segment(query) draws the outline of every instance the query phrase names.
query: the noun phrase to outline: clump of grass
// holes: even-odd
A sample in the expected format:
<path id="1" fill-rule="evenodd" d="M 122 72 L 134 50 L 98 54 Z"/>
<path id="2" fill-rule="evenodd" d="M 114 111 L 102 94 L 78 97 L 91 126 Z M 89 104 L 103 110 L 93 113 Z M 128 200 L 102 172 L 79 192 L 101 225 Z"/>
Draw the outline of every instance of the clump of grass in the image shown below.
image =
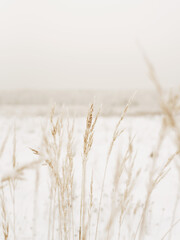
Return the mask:
<path id="1" fill-rule="evenodd" d="M 149 76 L 155 87 L 159 97 L 160 105 L 163 115 L 163 119 L 162 124 L 161 131 L 159 135 L 159 141 L 156 150 L 154 155 L 153 153 L 153 161 L 152 166 L 149 177 L 149 183 L 147 196 L 142 216 L 142 219 L 140 235 L 140 239 L 143 239 L 143 234 L 145 221 L 145 217 L 150 197 L 157 184 L 165 177 L 169 170 L 168 167 L 172 161 L 176 156 L 180 156 L 180 127 L 178 123 L 177 117 L 180 111 L 180 94 L 173 94 L 171 91 L 166 100 L 163 89 L 158 80 L 153 66 L 149 59 L 143 50 L 143 56 L 149 72 Z M 154 176 L 155 172 L 155 167 L 158 156 L 158 152 L 160 149 L 163 140 L 168 130 L 173 131 L 175 135 L 175 143 L 177 147 L 177 151 L 170 157 L 168 159 L 160 170 L 156 177 Z M 169 235 L 169 240 L 171 239 L 171 235 L 174 224 L 176 225 L 179 221 L 175 221 L 175 215 L 179 201 L 180 190 L 180 173 L 179 169 L 180 169 L 179 165 L 176 161 L 176 168 L 178 173 L 179 183 L 178 191 L 177 196 L 175 203 L 173 212 L 172 217 L 170 230 L 167 232 L 163 238 L 163 240 L 168 233 Z"/>
<path id="2" fill-rule="evenodd" d="M 117 158 L 115 171 L 114 178 L 114 185 L 111 200 L 112 201 L 111 206 L 110 216 L 106 227 L 107 235 L 107 239 L 109 239 L 111 235 L 111 230 L 115 221 L 117 217 L 119 218 L 119 222 L 118 239 L 122 238 L 121 237 L 121 229 L 126 216 L 129 210 L 133 210 L 133 207 L 131 205 L 131 201 L 133 197 L 133 190 L 134 188 L 141 171 L 139 170 L 134 170 L 134 166 L 136 155 L 136 153 L 134 156 L 133 145 L 133 139 L 129 139 L 129 144 L 125 153 L 123 157 L 118 156 L 120 157 Z M 119 199 L 119 189 L 120 189 L 122 188 L 121 193 Z M 122 187 L 123 184 L 126 186 Z"/>
<path id="3" fill-rule="evenodd" d="M 64 224 L 62 223 L 64 219 L 63 216 L 64 212 L 62 210 L 63 202 L 62 204 L 63 198 L 62 194 L 63 190 L 60 188 L 62 183 L 60 178 L 59 167 L 62 147 L 63 129 L 63 120 L 62 116 L 61 116 L 56 119 L 55 118 L 55 107 L 53 107 L 51 113 L 50 118 L 48 124 L 49 129 L 48 130 L 44 129 L 43 132 L 43 137 L 42 148 L 40 153 L 41 159 L 45 162 L 47 166 L 49 171 L 49 175 L 51 183 L 50 190 L 49 215 L 48 234 L 48 238 L 50 239 L 54 239 L 55 218 L 56 206 L 56 199 L 58 199 L 58 203 L 59 223 L 59 228 L 60 236 L 66 235 L 67 231 L 66 230 L 66 225 L 64 229 L 63 228 Z"/>
<path id="4" fill-rule="evenodd" d="M 164 117 L 157 141 L 151 157 L 151 165 L 148 171 L 148 181 L 146 187 L 146 194 L 144 200 L 142 209 L 139 201 L 133 202 L 137 182 L 141 180 L 142 169 L 137 169 L 135 165 L 136 153 L 134 146 L 134 138 L 129 137 L 129 140 L 125 150 L 122 155 L 117 157 L 115 169 L 112 173 L 113 174 L 112 194 L 109 195 L 110 203 L 108 206 L 108 213 L 109 217 L 105 219 L 105 223 L 101 222 L 101 211 L 104 201 L 105 203 L 104 194 L 106 188 L 108 168 L 114 147 L 118 139 L 124 131 L 121 125 L 132 99 L 128 103 L 123 111 L 121 116 L 115 127 L 106 156 L 102 182 L 99 192 L 95 192 L 94 188 L 97 184 L 94 174 L 95 169 L 90 169 L 87 163 L 90 159 L 90 153 L 92 149 L 94 139 L 95 129 L 99 115 L 99 111 L 95 113 L 94 104 L 90 105 L 86 120 L 86 124 L 83 137 L 82 158 L 82 173 L 80 181 L 81 185 L 81 195 L 76 202 L 74 196 L 76 191 L 75 186 L 74 171 L 75 157 L 74 150 L 75 124 L 65 117 L 63 113 L 58 116 L 55 113 L 55 108 L 52 108 L 51 114 L 46 126 L 42 130 L 42 142 L 39 150 L 30 147 L 34 155 L 38 155 L 38 160 L 18 166 L 16 156 L 16 130 L 13 138 L 12 171 L 7 174 L 3 174 L 0 180 L 1 196 L 1 226 L 4 239 L 9 239 L 12 235 L 14 239 L 18 239 L 16 222 L 17 212 L 15 199 L 19 197 L 16 193 L 16 184 L 18 180 L 23 180 L 26 171 L 32 169 L 36 170 L 34 201 L 32 201 L 34 211 L 33 218 L 37 219 L 37 205 L 41 200 L 38 191 L 40 180 L 41 165 L 45 165 L 48 170 L 48 174 L 50 185 L 48 192 L 50 197 L 45 200 L 48 202 L 47 231 L 47 238 L 51 240 L 60 239 L 77 239 L 81 240 L 92 239 L 112 239 L 113 237 L 119 240 L 124 239 L 123 231 L 124 227 L 128 232 L 128 239 L 135 239 L 139 238 L 141 240 L 146 238 L 146 226 L 148 223 L 148 218 L 147 214 L 149 209 L 153 192 L 170 171 L 171 164 L 180 153 L 180 131 L 176 116 L 179 110 L 178 97 L 171 95 L 167 101 L 165 99 L 163 95 L 163 91 L 156 79 L 154 70 L 148 61 L 151 77 L 158 91 Z M 174 132 L 175 140 L 177 151 L 169 157 L 166 158 L 160 166 L 158 161 L 161 149 L 168 130 Z M 12 196 L 13 219 L 9 219 L 4 190 L 9 185 Z M 179 223 L 179 219 L 175 221 L 177 208 L 179 201 L 179 196 L 178 194 L 173 211 L 171 225 L 162 239 L 169 235 L 169 240 L 174 226 Z M 139 218 L 138 226 L 134 225 L 131 230 L 129 227 L 129 221 L 130 217 Z M 0 158 L 3 154 L 9 134 L 8 133 L 0 148 Z M 32 239 L 36 239 L 36 234 L 38 229 L 34 219 L 32 230 Z M 176 169 L 180 177 L 180 168 L 178 163 L 176 163 Z M 87 171 L 92 172 L 91 179 L 88 179 Z M 104 232 L 100 234 L 100 223 L 104 228 Z M 74 215 L 75 210 L 81 216 Z M 93 212 L 93 208 L 98 210 Z M 94 199 L 98 196 L 98 200 Z"/>
<path id="5" fill-rule="evenodd" d="M 55 225 L 58 225 L 59 231 L 59 237 L 62 239 L 71 239 L 74 233 L 73 204 L 74 181 L 73 166 L 74 151 L 73 149 L 74 121 L 71 125 L 69 119 L 67 122 L 66 135 L 67 133 L 66 154 L 64 157 L 62 154 L 62 148 L 63 140 L 65 137 L 65 127 L 63 119 L 63 115 L 56 117 L 55 114 L 55 108 L 53 108 L 51 112 L 50 118 L 47 129 L 43 129 L 43 139 L 42 148 L 40 152 L 33 149 L 33 152 L 40 155 L 42 160 L 47 165 L 49 172 L 50 182 L 51 180 L 50 193 L 49 211 L 48 238 L 51 239 L 55 239 Z M 59 219 L 57 224 L 56 217 Z"/>
<path id="6" fill-rule="evenodd" d="M 131 98 L 128 103 L 124 109 L 119 120 L 116 125 L 113 135 L 112 140 L 109 147 L 105 164 L 105 167 L 103 177 L 103 181 L 102 183 L 100 197 L 98 209 L 97 220 L 96 227 L 95 238 L 96 240 L 98 236 L 98 232 L 100 217 L 100 211 L 102 203 L 102 199 L 104 191 L 104 186 L 106 178 L 107 170 L 110 157 L 115 143 L 118 138 L 122 133 L 124 130 L 123 131 L 120 127 L 121 123 L 124 118 L 130 104 L 132 100 Z"/>
<path id="7" fill-rule="evenodd" d="M 35 161 L 19 166 L 17 165 L 16 154 L 16 129 L 14 126 L 13 143 L 12 164 L 11 168 L 12 170 L 7 173 L 3 173 L 0 179 L 0 184 L 1 194 L 0 198 L 1 202 L 1 220 L 4 239 L 6 240 L 11 238 L 16 239 L 16 216 L 17 218 L 16 212 L 15 197 L 17 181 L 22 180 L 23 180 L 23 176 L 25 173 L 25 171 L 30 169 L 35 168 L 39 165 L 40 161 Z M 9 207 L 8 201 L 5 201 L 5 195 L 4 190 L 9 187 L 11 200 L 12 208 L 12 220 L 11 218 L 8 214 L 8 210 L 10 206 Z M 1 155 L 2 157 L 4 151 L 7 140 L 10 134 L 9 130 L 8 133 L 5 138 L 5 139 L 2 144 L 1 149 Z"/>

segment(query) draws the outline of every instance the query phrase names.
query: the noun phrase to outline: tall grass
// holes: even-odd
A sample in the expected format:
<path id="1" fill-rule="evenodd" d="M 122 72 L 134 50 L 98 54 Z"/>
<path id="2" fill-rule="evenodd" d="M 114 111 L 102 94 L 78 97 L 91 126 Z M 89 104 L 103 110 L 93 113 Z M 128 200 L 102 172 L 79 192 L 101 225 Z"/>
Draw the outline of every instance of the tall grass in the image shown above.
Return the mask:
<path id="1" fill-rule="evenodd" d="M 178 115 L 180 108 L 178 96 L 170 95 L 168 99 L 165 99 L 163 91 L 157 80 L 153 67 L 145 55 L 145 60 L 148 67 L 150 76 L 154 83 L 158 93 L 163 115 L 161 127 L 156 143 L 151 155 L 150 164 L 147 175 L 147 182 L 144 183 L 146 191 L 141 202 L 134 197 L 137 190 L 138 182 L 144 182 L 143 168 L 136 167 L 137 161 L 136 162 L 137 151 L 134 147 L 135 136 L 130 135 L 124 151 L 120 151 L 119 155 L 113 160 L 113 150 L 117 144 L 119 139 L 124 140 L 123 134 L 128 132 L 122 125 L 122 121 L 125 121 L 126 113 L 131 103 L 132 99 L 126 105 L 118 121 L 112 134 L 112 139 L 109 139 L 109 147 L 103 149 L 106 153 L 106 157 L 104 161 L 104 166 L 101 170 L 102 177 L 97 180 L 96 169 L 91 167 L 91 153 L 98 129 L 99 111 L 95 111 L 95 105 L 91 104 L 89 108 L 86 120 L 84 120 L 84 135 L 81 136 L 81 156 L 76 156 L 74 150 L 76 125 L 74 120 L 70 119 L 62 112 L 59 117 L 55 113 L 55 108 L 52 108 L 50 116 L 46 124 L 42 128 L 42 138 L 41 145 L 36 149 L 33 147 L 29 146 L 32 151 L 32 159 L 34 155 L 37 159 L 19 166 L 17 155 L 17 142 L 16 129 L 14 127 L 12 153 L 12 163 L 10 172 L 3 173 L 0 179 L 1 199 L 0 197 L 1 210 L 1 233 L 0 237 L 4 239 L 21 239 L 18 234 L 16 218 L 20 210 L 16 206 L 16 200 L 20 199 L 22 195 L 17 195 L 17 188 L 20 187 L 26 173 L 32 169 L 35 171 L 35 181 L 34 194 L 34 201 L 27 202 L 27 206 L 31 205 L 33 210 L 33 218 L 31 239 L 35 239 L 39 240 L 38 233 L 39 228 L 46 228 L 46 239 L 50 240 L 63 239 L 69 240 L 74 239 L 84 240 L 89 239 L 116 239 L 120 240 L 129 239 L 146 239 L 146 235 L 149 218 L 148 214 L 153 194 L 163 180 L 168 177 L 171 167 L 175 164 L 179 179 L 178 180 L 180 186 L 180 166 L 177 160 L 180 153 L 180 130 L 178 122 Z M 46 176 L 48 195 L 46 201 L 47 214 L 44 218 L 45 226 L 39 226 L 39 219 L 43 217 L 37 214 L 42 199 L 40 195 L 41 185 L 40 173 L 43 167 L 47 169 Z M 174 132 L 173 144 L 177 150 L 161 162 L 159 157 L 163 148 L 163 143 L 169 132 Z M 172 238 L 173 229 L 179 222 L 176 214 L 179 202 L 179 191 L 178 189 L 172 214 L 171 222 L 169 228 L 165 229 L 161 239 Z M 6 145 L 11 134 L 8 132 L 1 144 L 0 149 L 0 158 L 2 158 L 5 150 L 9 145 Z M 109 191 L 109 202 L 107 203 L 104 190 Z M 77 170 L 76 166 L 77 162 L 81 162 L 81 167 Z M 11 194 L 11 199 L 4 200 L 8 198 L 8 190 Z M 10 205 L 13 208 L 12 213 L 8 209 Z M 112 176 L 112 180 L 108 178 L 110 172 Z M 129 226 L 130 222 L 134 222 L 133 226 Z M 112 186 L 107 188 L 108 182 Z M 112 170 L 113 163 L 115 168 Z M 78 185 L 80 189 L 76 189 Z"/>

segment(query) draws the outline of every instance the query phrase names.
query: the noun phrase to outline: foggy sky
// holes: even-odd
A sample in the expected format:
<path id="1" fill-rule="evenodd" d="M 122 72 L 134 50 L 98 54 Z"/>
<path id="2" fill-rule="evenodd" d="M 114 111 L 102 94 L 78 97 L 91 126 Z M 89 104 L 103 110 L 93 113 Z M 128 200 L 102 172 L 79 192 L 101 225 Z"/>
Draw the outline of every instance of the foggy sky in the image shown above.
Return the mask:
<path id="1" fill-rule="evenodd" d="M 0 0 L 0 89 L 65 89 L 69 88 L 74 89 L 97 89 L 151 88 L 152 84 L 148 79 L 147 74 L 147 69 L 137 45 L 137 41 L 142 45 L 155 67 L 159 79 L 165 87 L 173 87 L 180 84 L 180 0 L 134 0 L 71 0 L 33 0 L 29 1 L 23 0 Z"/>

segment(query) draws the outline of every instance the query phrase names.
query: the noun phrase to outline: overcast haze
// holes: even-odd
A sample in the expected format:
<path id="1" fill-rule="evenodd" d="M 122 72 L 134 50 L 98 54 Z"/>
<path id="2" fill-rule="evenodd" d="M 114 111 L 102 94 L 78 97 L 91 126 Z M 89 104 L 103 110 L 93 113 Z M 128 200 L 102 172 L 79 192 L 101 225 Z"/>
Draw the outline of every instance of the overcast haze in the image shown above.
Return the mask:
<path id="1" fill-rule="evenodd" d="M 146 66 L 140 53 L 137 46 L 137 41 L 141 43 L 155 67 L 159 78 L 165 87 L 174 87 L 180 84 L 180 49 L 179 45 L 180 41 L 180 0 L 123 0 L 93 0 L 89 1 L 81 0 L 72 1 L 66 0 L 62 1 L 54 0 L 48 1 L 33 0 L 29 1 L 21 0 L 0 0 L 0 89 L 99 89 L 151 88 L 152 85 L 148 79 Z"/>

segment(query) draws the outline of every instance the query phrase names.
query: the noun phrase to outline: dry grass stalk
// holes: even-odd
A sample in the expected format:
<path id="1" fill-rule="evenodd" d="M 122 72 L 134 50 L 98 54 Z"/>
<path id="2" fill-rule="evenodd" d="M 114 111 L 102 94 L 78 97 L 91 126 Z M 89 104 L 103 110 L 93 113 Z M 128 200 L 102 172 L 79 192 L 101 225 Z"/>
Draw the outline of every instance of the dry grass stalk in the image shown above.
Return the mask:
<path id="1" fill-rule="evenodd" d="M 4 174 L 0 180 L 1 183 L 0 188 L 4 187 L 5 186 L 1 184 L 4 184 L 12 180 L 18 179 L 20 180 L 24 179 L 22 177 L 24 173 L 25 170 L 33 169 L 37 167 L 41 162 L 42 161 L 34 161 L 29 163 L 28 163 L 15 168 L 14 170 L 7 174 Z"/>
<path id="2" fill-rule="evenodd" d="M 145 53 L 143 52 L 144 59 L 149 71 L 149 74 L 150 78 L 154 84 L 159 95 L 160 103 L 161 108 L 164 115 L 164 121 L 166 125 L 166 127 L 169 127 L 173 129 L 176 135 L 177 139 L 178 150 L 179 148 L 180 150 L 180 129 L 176 120 L 176 116 L 180 109 L 180 102 L 179 104 L 180 96 L 178 95 L 172 95 L 172 92 L 170 95 L 168 100 L 165 100 L 162 87 L 161 86 L 156 76 L 156 74 L 154 68 L 152 64 Z"/>
<path id="3" fill-rule="evenodd" d="M 66 156 L 63 158 L 61 154 L 64 134 L 64 130 L 63 117 L 58 117 L 55 121 L 54 113 L 56 109 L 52 109 L 50 119 L 49 126 L 51 130 L 50 133 L 44 131 L 43 142 L 43 150 L 40 154 L 45 161 L 47 165 L 49 170 L 49 174 L 51 182 L 50 195 L 49 220 L 49 228 L 48 232 L 49 239 L 55 239 L 54 230 L 56 222 L 56 214 L 57 216 L 56 205 L 58 208 L 59 230 L 59 235 L 61 239 L 72 239 L 74 230 L 73 215 L 73 199 L 74 185 L 73 164 L 74 152 L 73 148 L 74 128 L 74 121 L 71 125 L 68 119 L 67 123 L 67 127 L 66 131 L 67 135 Z M 36 155 L 38 151 L 33 150 Z"/>
<path id="4" fill-rule="evenodd" d="M 15 178 L 11 178 L 9 182 L 9 185 L 12 199 L 13 211 L 13 228 L 14 240 L 16 239 L 16 219 L 15 214 L 16 216 L 15 211 L 15 200 L 16 184 L 16 180 Z M 16 168 L 16 127 L 14 124 L 14 128 L 13 143 L 13 151 L 12 160 L 12 164 L 14 171 Z"/>
<path id="5" fill-rule="evenodd" d="M 131 98 L 125 107 L 118 122 L 115 127 L 111 143 L 110 144 L 109 149 L 107 155 L 105 166 L 103 178 L 103 182 L 102 183 L 100 197 L 98 209 L 97 221 L 96 225 L 95 240 L 96 240 L 98 236 L 98 232 L 100 216 L 100 211 L 102 202 L 102 198 L 104 190 L 104 186 L 107 172 L 107 169 L 109 161 L 113 147 L 117 139 L 122 133 L 123 131 L 125 131 L 120 129 L 120 125 L 125 116 L 130 104 L 131 104 L 133 98 Z"/>
<path id="6" fill-rule="evenodd" d="M 119 214 L 119 228 L 118 239 L 120 239 L 120 232 L 121 226 L 125 217 L 125 214 L 129 207 L 130 209 L 130 201 L 132 197 L 132 190 L 133 190 L 140 172 L 139 169 L 136 173 L 135 176 L 132 175 L 134 171 L 134 160 L 136 156 L 137 155 L 133 156 L 133 143 L 134 137 L 133 139 L 129 139 L 129 143 L 128 148 L 124 156 L 120 162 L 120 159 L 117 159 L 116 165 L 116 169 L 114 177 L 114 186 L 113 193 L 111 199 L 112 200 L 111 205 L 110 217 L 106 226 L 107 239 L 109 239 L 110 233 L 116 218 Z M 121 195 L 120 202 L 119 202 L 117 201 L 117 197 L 118 189 L 124 181 L 122 180 L 121 179 L 124 174 L 125 178 L 125 187 L 122 194 Z M 117 203 L 118 202 L 118 206 Z"/>
<path id="7" fill-rule="evenodd" d="M 1 158 L 4 152 L 6 144 L 8 140 L 11 128 L 10 127 L 1 145 L 0 150 L 0 158 Z"/>
<path id="8" fill-rule="evenodd" d="M 39 180 L 40 176 L 39 178 L 40 172 L 39 174 L 39 169 L 36 169 L 35 175 L 36 173 L 35 181 L 35 185 L 34 198 L 34 202 L 33 217 L 33 234 L 32 239 L 35 240 L 36 238 L 36 224 L 38 216 L 38 206 L 37 208 L 38 202 L 38 196 L 39 184 Z"/>
<path id="9" fill-rule="evenodd" d="M 159 95 L 160 100 L 160 104 L 162 111 L 164 115 L 164 127 L 165 129 L 169 128 L 173 130 L 175 134 L 176 138 L 175 142 L 177 146 L 177 152 L 176 154 L 177 156 L 179 151 L 180 153 L 180 128 L 176 119 L 180 111 L 180 95 L 170 93 L 169 98 L 166 100 L 165 101 L 164 94 L 164 93 L 160 84 L 156 76 L 153 66 L 144 52 L 143 50 L 143 55 L 149 71 L 149 74 L 150 78 L 153 82 Z M 175 213 L 178 205 L 179 199 L 178 197 L 177 197 L 173 212 L 171 224 L 171 226 L 173 225 L 175 217 Z M 180 172 L 177 166 L 177 170 L 179 175 L 179 183 L 180 181 Z M 169 233 L 169 240 L 171 239 L 171 230 L 167 233 Z M 178 191 L 178 196 L 179 194 L 179 189 Z"/>
<path id="10" fill-rule="evenodd" d="M 154 190 L 164 177 L 166 176 L 170 169 L 169 166 L 177 154 L 177 152 L 170 157 L 168 159 L 165 163 L 161 168 L 160 170 L 156 169 L 156 165 L 158 154 L 155 154 L 153 159 L 151 169 L 149 175 L 149 179 L 147 187 L 147 194 L 143 209 L 140 221 L 140 226 L 139 224 L 140 229 L 139 234 L 139 240 L 144 239 L 144 234 L 146 222 L 146 216 L 152 193 L 153 193 Z M 160 139 L 161 142 L 164 139 Z M 137 231 L 136 234 L 137 236 Z M 160 151 L 160 148 L 159 149 Z"/>
<path id="11" fill-rule="evenodd" d="M 8 240 L 9 234 L 9 224 L 7 214 L 7 210 L 4 197 L 4 192 L 2 188 L 1 194 L 1 198 L 0 196 L 1 202 L 1 210 L 2 224 L 2 228 L 3 232 L 4 240 Z"/>
<path id="12" fill-rule="evenodd" d="M 91 226 L 91 219 L 92 215 L 93 201 L 93 173 L 91 178 L 90 193 L 90 199 L 89 204 L 88 219 L 88 224 L 87 225 L 89 229 L 89 238 L 90 240 L 91 232 L 90 233 Z"/>
<path id="13" fill-rule="evenodd" d="M 87 233 L 90 240 L 91 235 L 91 219 L 92 215 L 93 201 L 93 173 L 91 176 L 90 191 L 89 203 L 88 210 L 88 218 L 85 228 L 84 239 L 87 239 Z M 88 233 L 89 230 L 89 235 Z"/>
<path id="14" fill-rule="evenodd" d="M 72 236 L 73 238 L 73 196 L 74 188 L 73 190 L 74 185 L 73 166 L 73 160 L 74 156 L 73 145 L 74 125 L 74 121 L 71 127 L 68 120 L 67 132 L 68 136 L 66 155 L 62 168 L 62 177 L 60 180 L 60 185 L 61 199 L 62 205 L 61 203 L 62 208 L 63 218 L 64 230 L 66 239 L 71 239 Z"/>
<path id="15" fill-rule="evenodd" d="M 174 227 L 174 221 L 176 216 L 176 212 L 180 198 L 180 167 L 177 163 L 176 161 L 176 168 L 178 171 L 178 179 L 179 177 L 178 183 L 178 187 L 176 200 L 174 206 L 172 217 L 171 221 L 171 225 L 170 229 L 166 235 L 169 234 L 169 238 L 167 239 L 171 240 L 173 225 Z M 178 155 L 180 154 L 180 151 L 179 151 L 175 154 Z"/>
<path id="16" fill-rule="evenodd" d="M 97 120 L 99 116 L 100 110 L 99 110 L 95 116 L 94 120 L 93 121 L 94 105 L 92 103 L 89 109 L 86 121 L 86 127 L 84 137 L 83 153 L 82 162 L 82 174 L 81 193 L 81 197 L 80 216 L 80 221 L 79 236 L 79 240 L 82 239 L 84 240 L 87 233 L 86 232 L 86 222 L 85 224 L 86 216 L 86 173 L 86 167 L 88 159 L 88 156 L 91 149 L 93 143 L 94 131 Z"/>
<path id="17" fill-rule="evenodd" d="M 175 226 L 180 222 L 180 219 L 179 219 L 173 223 L 170 228 L 164 235 L 161 239 L 162 240 L 163 240 L 169 235 L 167 234 L 171 234 L 170 233 Z"/>
<path id="18" fill-rule="evenodd" d="M 51 182 L 50 191 L 49 215 L 48 234 L 48 239 L 54 239 L 55 217 L 56 199 L 56 195 L 60 196 L 60 185 L 61 183 L 59 171 L 59 165 L 61 154 L 62 145 L 63 131 L 63 119 L 60 115 L 55 121 L 55 107 L 53 107 L 50 115 L 50 119 L 48 125 L 50 129 L 50 131 L 43 129 L 43 136 L 42 149 L 40 153 L 41 158 L 44 160 L 47 165 L 49 170 L 49 174 Z M 62 228 L 61 222 L 59 217 L 59 224 L 60 232 L 62 231 L 61 226 Z M 61 214 L 60 204 L 60 200 L 58 205 L 59 209 L 59 214 Z"/>

